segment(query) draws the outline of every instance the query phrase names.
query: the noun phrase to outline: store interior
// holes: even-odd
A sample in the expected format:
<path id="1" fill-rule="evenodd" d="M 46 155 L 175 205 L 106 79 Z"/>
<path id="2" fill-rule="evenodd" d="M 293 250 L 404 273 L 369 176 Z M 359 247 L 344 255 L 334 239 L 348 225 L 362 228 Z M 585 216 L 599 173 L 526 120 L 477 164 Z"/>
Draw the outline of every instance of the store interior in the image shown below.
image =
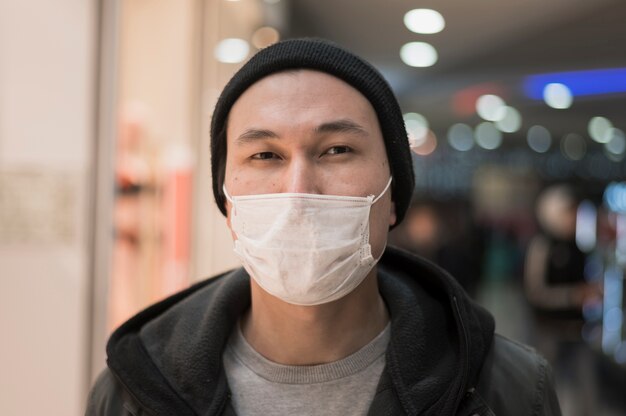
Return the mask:
<path id="1" fill-rule="evenodd" d="M 497 332 L 536 348 L 552 364 L 563 415 L 626 415 L 626 318 L 624 282 L 626 267 L 626 111 L 626 3 L 621 0 L 527 0 L 523 2 L 444 0 L 422 2 L 359 0 L 112 0 L 85 3 L 36 1 L 0 3 L 0 311 L 2 381 L 0 414 L 82 415 L 89 386 L 105 365 L 105 343 L 112 330 L 145 307 L 200 280 L 238 266 L 224 219 L 211 198 L 209 127 L 214 104 L 228 78 L 257 50 L 283 39 L 306 36 L 326 38 L 366 58 L 385 76 L 399 99 L 412 149 L 416 183 L 413 202 L 403 224 L 391 232 L 389 242 L 427 258 L 449 271 L 478 303 L 495 315 Z M 28 400 L 34 388 L 46 400 Z"/>

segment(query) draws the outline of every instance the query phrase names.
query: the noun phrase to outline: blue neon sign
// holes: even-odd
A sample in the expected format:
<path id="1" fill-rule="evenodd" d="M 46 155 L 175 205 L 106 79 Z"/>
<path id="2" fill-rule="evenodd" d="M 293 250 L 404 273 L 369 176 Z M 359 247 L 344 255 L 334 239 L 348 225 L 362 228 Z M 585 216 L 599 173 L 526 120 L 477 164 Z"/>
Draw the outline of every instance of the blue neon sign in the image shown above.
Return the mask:
<path id="1" fill-rule="evenodd" d="M 609 69 L 598 69 L 592 70 L 563 72 L 532 75 L 525 78 L 523 87 L 526 95 L 531 98 L 540 100 L 543 99 L 543 92 L 546 86 L 551 83 L 558 83 L 566 85 L 574 96 L 583 96 L 619 93 L 626 92 L 626 68 L 611 68 Z"/>

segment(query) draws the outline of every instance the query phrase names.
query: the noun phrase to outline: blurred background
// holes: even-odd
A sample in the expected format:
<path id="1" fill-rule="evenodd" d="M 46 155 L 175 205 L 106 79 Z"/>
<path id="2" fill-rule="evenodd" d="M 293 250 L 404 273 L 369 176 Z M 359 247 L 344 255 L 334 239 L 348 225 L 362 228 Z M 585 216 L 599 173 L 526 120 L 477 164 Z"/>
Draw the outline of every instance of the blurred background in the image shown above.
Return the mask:
<path id="1" fill-rule="evenodd" d="M 223 219 L 212 200 L 209 161 L 209 125 L 212 109 L 223 84 L 255 51 L 281 39 L 305 35 L 331 39 L 371 61 L 387 78 L 399 98 L 412 144 L 417 184 L 414 202 L 404 223 L 391 234 L 391 242 L 429 258 L 450 271 L 477 301 L 496 315 L 498 332 L 536 347 L 553 365 L 564 415 L 626 415 L 626 330 L 624 326 L 624 274 L 626 259 L 626 3 L 622 0 L 474 0 L 376 0 L 56 0 L 0 0 L 0 369 L 0 414 L 82 415 L 89 385 L 105 364 L 104 344 L 111 331 L 138 310 L 200 279 L 237 266 Z"/>

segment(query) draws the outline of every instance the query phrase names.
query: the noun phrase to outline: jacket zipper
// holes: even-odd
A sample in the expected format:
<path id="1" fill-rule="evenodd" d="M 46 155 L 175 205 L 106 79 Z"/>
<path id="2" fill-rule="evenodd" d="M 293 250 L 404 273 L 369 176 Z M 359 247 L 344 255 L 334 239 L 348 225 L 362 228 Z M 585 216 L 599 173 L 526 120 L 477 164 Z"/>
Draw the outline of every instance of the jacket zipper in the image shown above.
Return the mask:
<path id="1" fill-rule="evenodd" d="M 227 404 L 231 398 L 231 394 L 232 393 L 228 392 L 220 405 L 216 414 L 219 415 L 223 415 Z"/>
<path id="2" fill-rule="evenodd" d="M 466 382 L 468 374 L 469 360 L 469 345 L 468 336 L 464 321 L 462 316 L 460 310 L 456 296 L 453 296 L 453 300 L 458 320 L 461 327 L 462 333 L 462 339 L 464 351 L 464 361 L 461 383 L 459 387 L 459 391 L 457 393 L 457 401 L 456 406 L 457 408 L 463 396 L 463 392 L 464 386 Z"/>

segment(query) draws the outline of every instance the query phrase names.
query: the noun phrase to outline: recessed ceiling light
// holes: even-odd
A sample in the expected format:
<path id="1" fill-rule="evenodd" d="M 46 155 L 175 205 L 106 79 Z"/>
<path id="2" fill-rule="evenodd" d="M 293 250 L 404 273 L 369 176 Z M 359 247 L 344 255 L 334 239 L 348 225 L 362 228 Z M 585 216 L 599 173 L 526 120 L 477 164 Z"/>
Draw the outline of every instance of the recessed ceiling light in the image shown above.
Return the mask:
<path id="1" fill-rule="evenodd" d="M 403 45 L 400 51 L 400 55 L 403 62 L 408 65 L 414 67 L 429 67 L 433 65 L 437 62 L 438 56 L 436 49 L 430 44 L 423 42 L 410 42 L 404 45 Z"/>
<path id="2" fill-rule="evenodd" d="M 214 51 L 214 55 L 218 61 L 225 63 L 238 63 L 242 62 L 247 58 L 250 49 L 247 41 L 237 38 L 227 38 L 220 41 L 217 45 Z"/>
<path id="3" fill-rule="evenodd" d="M 405 14 L 404 19 L 405 26 L 412 32 L 422 34 L 432 34 L 440 32 L 445 28 L 445 21 L 442 15 L 437 11 L 430 9 L 413 9 Z"/>

